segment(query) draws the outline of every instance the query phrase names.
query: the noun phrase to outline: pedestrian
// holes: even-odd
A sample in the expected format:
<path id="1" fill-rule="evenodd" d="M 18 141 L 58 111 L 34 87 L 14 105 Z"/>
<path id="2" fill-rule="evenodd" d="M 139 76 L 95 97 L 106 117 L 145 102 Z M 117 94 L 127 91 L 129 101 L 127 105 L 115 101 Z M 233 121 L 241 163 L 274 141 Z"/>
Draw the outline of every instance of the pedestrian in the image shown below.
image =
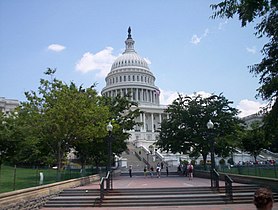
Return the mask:
<path id="1" fill-rule="evenodd" d="M 130 165 L 129 168 L 129 175 L 131 179 L 132 176 L 132 165 Z"/>
<path id="2" fill-rule="evenodd" d="M 166 164 L 166 174 L 168 178 L 169 173 L 168 166 Z"/>
<path id="3" fill-rule="evenodd" d="M 152 165 L 150 168 L 150 175 L 152 179 L 153 177 L 153 175 L 154 169 Z"/>
<path id="4" fill-rule="evenodd" d="M 193 180 L 193 171 L 194 167 L 193 167 L 192 163 L 190 163 L 187 168 L 189 179 L 189 180 Z"/>
<path id="5" fill-rule="evenodd" d="M 147 166 L 145 166 L 144 169 L 144 178 L 146 178 L 147 174 Z"/>
<path id="6" fill-rule="evenodd" d="M 160 164 L 158 162 L 156 170 L 157 174 L 157 178 L 160 178 L 160 173 L 161 167 L 160 169 Z"/>
<path id="7" fill-rule="evenodd" d="M 273 208 L 274 198 L 273 200 L 273 195 L 271 190 L 267 188 L 260 188 L 255 191 L 253 200 L 255 207 L 256 205 L 257 210 L 271 210 Z"/>

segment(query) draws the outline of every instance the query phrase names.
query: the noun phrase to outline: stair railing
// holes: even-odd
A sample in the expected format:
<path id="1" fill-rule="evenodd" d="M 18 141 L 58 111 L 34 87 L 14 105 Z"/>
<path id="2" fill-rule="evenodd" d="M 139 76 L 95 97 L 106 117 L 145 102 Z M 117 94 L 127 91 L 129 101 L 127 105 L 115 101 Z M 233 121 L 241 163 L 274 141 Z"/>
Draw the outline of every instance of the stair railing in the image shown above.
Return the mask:
<path id="1" fill-rule="evenodd" d="M 112 180 L 111 178 L 112 174 L 110 172 L 109 170 L 106 176 L 107 177 L 102 177 L 100 183 L 100 201 L 101 203 L 104 197 L 105 192 L 106 192 L 110 189 L 112 189 Z M 105 182 L 106 184 L 106 189 L 105 186 Z M 111 187 L 110 185 L 111 182 Z"/>
<path id="2" fill-rule="evenodd" d="M 219 191 L 219 178 L 220 176 L 218 172 L 214 169 L 210 172 L 212 173 L 211 186 L 212 188 L 218 191 Z"/>
<path id="3" fill-rule="evenodd" d="M 232 185 L 233 181 L 226 173 L 225 176 L 225 190 L 226 196 L 231 202 L 233 199 L 233 190 Z"/>
<path id="4" fill-rule="evenodd" d="M 141 161 L 142 161 L 142 159 L 140 155 L 135 151 L 133 152 L 135 152 L 135 156 Z"/>

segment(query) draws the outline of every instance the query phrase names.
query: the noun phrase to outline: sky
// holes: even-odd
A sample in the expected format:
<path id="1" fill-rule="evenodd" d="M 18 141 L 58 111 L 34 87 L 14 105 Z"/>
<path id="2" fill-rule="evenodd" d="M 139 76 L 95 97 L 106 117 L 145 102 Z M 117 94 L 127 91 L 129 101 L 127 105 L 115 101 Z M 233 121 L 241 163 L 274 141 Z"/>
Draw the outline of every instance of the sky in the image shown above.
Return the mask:
<path id="1" fill-rule="evenodd" d="M 156 78 L 155 84 L 160 90 L 160 102 L 164 105 L 170 104 L 176 97 L 178 93 L 188 95 L 195 93 L 208 94 L 223 94 L 227 99 L 233 102 L 232 106 L 241 110 L 240 117 L 256 113 L 266 102 L 255 98 L 259 85 L 258 78 L 249 73 L 248 66 L 258 63 L 262 60 L 261 48 L 268 41 L 264 38 L 258 39 L 254 34 L 255 22 L 243 28 L 236 15 L 234 19 L 213 19 L 209 17 L 214 13 L 209 5 L 222 1 L 218 0 L 113 0 L 0 0 L 0 97 L 22 101 L 26 100 L 24 92 L 38 89 L 41 78 L 50 79 L 43 73 L 49 68 L 56 69 L 56 78 L 66 83 L 73 82 L 84 87 L 88 87 L 97 82 L 96 88 L 99 93 L 105 86 L 105 76 L 109 73 L 112 63 L 124 50 L 128 27 L 131 26 L 131 33 L 135 43 L 135 49 L 138 54 L 148 61 L 150 69 Z"/>

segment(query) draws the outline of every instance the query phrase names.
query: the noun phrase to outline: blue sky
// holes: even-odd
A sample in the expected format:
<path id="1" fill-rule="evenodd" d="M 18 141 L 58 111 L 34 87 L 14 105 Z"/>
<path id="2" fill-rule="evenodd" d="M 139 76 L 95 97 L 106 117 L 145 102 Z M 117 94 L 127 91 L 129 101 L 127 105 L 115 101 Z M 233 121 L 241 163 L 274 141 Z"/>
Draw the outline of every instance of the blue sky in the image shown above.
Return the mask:
<path id="1" fill-rule="evenodd" d="M 211 19 L 212 11 L 209 4 L 220 2 L 215 0 L 208 1 L 202 0 L 120 0 L 116 1 L 112 0 L 0 0 L 0 97 L 25 101 L 24 91 L 37 90 L 40 78 L 46 78 L 43 73 L 48 67 L 57 69 L 56 77 L 67 83 L 72 81 L 87 88 L 97 81 L 97 89 L 99 93 L 105 85 L 105 75 L 109 72 L 111 64 L 124 50 L 125 46 L 124 42 L 127 37 L 127 28 L 131 27 L 137 53 L 148 60 L 150 69 L 156 77 L 156 84 L 161 90 L 161 104 L 168 104 L 177 97 L 177 92 L 184 94 L 201 93 L 223 93 L 225 97 L 234 102 L 234 106 L 242 110 L 241 117 L 253 113 L 265 102 L 255 99 L 256 90 L 259 86 L 257 78 L 250 74 L 247 66 L 260 62 L 262 56 L 260 52 L 266 40 L 255 38 L 253 24 L 242 29 L 237 18 L 231 20 L 219 19 Z"/>

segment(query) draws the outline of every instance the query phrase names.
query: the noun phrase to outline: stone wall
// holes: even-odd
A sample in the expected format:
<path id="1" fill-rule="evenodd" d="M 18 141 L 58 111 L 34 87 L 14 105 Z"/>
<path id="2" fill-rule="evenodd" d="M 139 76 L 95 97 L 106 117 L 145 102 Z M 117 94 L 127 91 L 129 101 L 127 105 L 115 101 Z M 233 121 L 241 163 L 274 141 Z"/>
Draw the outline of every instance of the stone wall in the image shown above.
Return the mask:
<path id="1" fill-rule="evenodd" d="M 100 180 L 100 175 L 93 175 L 91 176 L 74 179 L 69 180 L 46 185 L 18 190 L 12 192 L 2 193 L 0 195 L 0 210 L 24 210 L 39 209 L 48 199 L 57 195 L 63 190 L 89 184 Z"/>

